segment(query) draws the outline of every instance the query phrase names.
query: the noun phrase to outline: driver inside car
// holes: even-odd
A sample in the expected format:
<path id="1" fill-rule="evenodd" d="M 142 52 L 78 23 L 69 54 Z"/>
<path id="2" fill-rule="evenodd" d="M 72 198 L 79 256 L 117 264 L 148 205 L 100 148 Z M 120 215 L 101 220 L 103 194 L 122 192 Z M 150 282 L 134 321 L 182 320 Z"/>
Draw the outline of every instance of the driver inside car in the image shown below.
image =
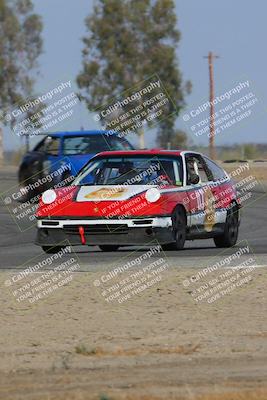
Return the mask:
<path id="1" fill-rule="evenodd" d="M 119 175 L 114 179 L 114 183 L 124 183 L 138 177 L 138 171 L 134 169 L 134 166 L 132 162 L 124 162 L 119 168 Z"/>

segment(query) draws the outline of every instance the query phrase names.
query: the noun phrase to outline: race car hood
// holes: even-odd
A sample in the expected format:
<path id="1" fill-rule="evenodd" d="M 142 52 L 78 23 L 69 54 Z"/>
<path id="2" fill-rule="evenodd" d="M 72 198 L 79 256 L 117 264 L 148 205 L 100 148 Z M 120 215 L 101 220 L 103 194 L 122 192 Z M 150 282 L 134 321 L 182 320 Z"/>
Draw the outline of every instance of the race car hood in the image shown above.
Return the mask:
<path id="1" fill-rule="evenodd" d="M 77 193 L 76 198 L 76 202 L 101 201 L 119 201 L 128 200 L 133 197 L 141 193 L 145 192 L 152 187 L 156 187 L 157 186 L 145 185 L 122 185 L 120 186 L 82 186 Z"/>
<path id="2" fill-rule="evenodd" d="M 158 186 L 146 185 L 110 186 L 70 186 L 55 190 L 56 195 L 54 201 L 50 204 L 46 204 L 41 200 L 36 214 L 37 218 L 50 217 L 87 217 L 91 218 L 100 217 L 107 217 L 123 216 L 127 214 L 135 215 L 139 216 L 143 215 L 160 214 L 164 213 L 164 195 L 161 195 L 159 201 L 151 202 L 146 199 L 146 194 L 149 189 L 155 188 Z"/>

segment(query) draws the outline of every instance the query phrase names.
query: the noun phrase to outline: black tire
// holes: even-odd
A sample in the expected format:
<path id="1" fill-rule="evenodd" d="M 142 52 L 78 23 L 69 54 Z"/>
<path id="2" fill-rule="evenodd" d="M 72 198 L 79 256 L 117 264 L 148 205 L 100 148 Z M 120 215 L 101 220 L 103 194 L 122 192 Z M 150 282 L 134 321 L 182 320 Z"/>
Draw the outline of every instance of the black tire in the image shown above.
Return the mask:
<path id="1" fill-rule="evenodd" d="M 226 248 L 234 246 L 236 243 L 238 238 L 239 224 L 239 214 L 238 210 L 236 206 L 232 206 L 228 211 L 224 230 L 224 234 L 214 237 L 214 242 L 217 248 Z"/>
<path id="2" fill-rule="evenodd" d="M 180 206 L 178 206 L 174 211 L 172 217 L 172 221 L 173 233 L 175 241 L 176 242 L 162 245 L 162 249 L 165 250 L 182 250 L 184 247 L 185 242 L 186 238 L 186 217 L 184 209 Z"/>
<path id="3" fill-rule="evenodd" d="M 104 252 L 111 252 L 116 251 L 118 250 L 120 246 L 116 245 L 99 245 L 99 248 Z"/>
<path id="4" fill-rule="evenodd" d="M 57 246 L 53 247 L 47 246 L 42 246 L 43 251 L 47 254 L 55 254 L 62 250 L 66 248 L 66 246 Z"/>
<path id="5" fill-rule="evenodd" d="M 169 244 L 165 244 L 161 245 L 162 249 L 165 251 L 171 251 L 176 250 L 176 246 L 175 243 L 167 243 Z"/>

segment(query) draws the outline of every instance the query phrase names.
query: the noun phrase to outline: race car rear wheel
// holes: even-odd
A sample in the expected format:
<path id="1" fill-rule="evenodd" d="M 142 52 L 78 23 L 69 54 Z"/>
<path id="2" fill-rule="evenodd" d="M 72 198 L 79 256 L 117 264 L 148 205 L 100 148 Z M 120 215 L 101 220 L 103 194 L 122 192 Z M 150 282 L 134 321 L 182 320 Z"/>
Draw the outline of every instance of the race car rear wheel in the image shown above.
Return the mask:
<path id="1" fill-rule="evenodd" d="M 99 245 L 99 248 L 104 252 L 110 252 L 117 251 L 119 248 L 119 246 L 115 245 Z"/>
<path id="2" fill-rule="evenodd" d="M 162 245 L 162 249 L 165 250 L 182 250 L 184 247 L 185 242 L 186 238 L 186 218 L 184 210 L 181 206 L 178 206 L 175 210 L 172 215 L 172 223 L 173 231 L 175 242 L 173 243 L 166 244 Z"/>
<path id="3" fill-rule="evenodd" d="M 214 242 L 216 246 L 217 247 L 221 248 L 226 247 L 231 247 L 235 245 L 237 241 L 239 228 L 239 221 L 238 210 L 236 206 L 232 206 L 228 211 L 224 230 L 224 234 L 214 237 Z"/>
<path id="4" fill-rule="evenodd" d="M 64 249 L 65 248 L 67 247 L 65 246 L 57 246 L 53 247 L 49 246 L 42 246 L 43 251 L 48 254 L 55 254 Z"/>

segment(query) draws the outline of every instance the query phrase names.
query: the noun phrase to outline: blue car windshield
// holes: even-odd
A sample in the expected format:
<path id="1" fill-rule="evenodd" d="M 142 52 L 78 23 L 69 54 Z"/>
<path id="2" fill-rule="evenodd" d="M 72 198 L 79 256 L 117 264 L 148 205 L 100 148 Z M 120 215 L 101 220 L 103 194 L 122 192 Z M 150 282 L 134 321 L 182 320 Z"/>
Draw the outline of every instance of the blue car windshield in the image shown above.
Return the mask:
<path id="1" fill-rule="evenodd" d="M 97 153 L 104 151 L 119 150 L 131 150 L 132 146 L 124 139 L 113 136 L 108 136 L 103 134 L 103 135 L 72 136 L 64 138 L 63 147 L 63 155 L 77 155 Z"/>
<path id="2" fill-rule="evenodd" d="M 91 161 L 82 169 L 72 184 L 77 185 L 136 185 L 140 184 L 145 185 L 176 185 L 181 186 L 183 183 L 183 171 L 182 160 L 180 156 L 172 157 L 153 156 L 152 158 L 147 156 L 124 156 L 118 157 L 102 157 Z"/>

